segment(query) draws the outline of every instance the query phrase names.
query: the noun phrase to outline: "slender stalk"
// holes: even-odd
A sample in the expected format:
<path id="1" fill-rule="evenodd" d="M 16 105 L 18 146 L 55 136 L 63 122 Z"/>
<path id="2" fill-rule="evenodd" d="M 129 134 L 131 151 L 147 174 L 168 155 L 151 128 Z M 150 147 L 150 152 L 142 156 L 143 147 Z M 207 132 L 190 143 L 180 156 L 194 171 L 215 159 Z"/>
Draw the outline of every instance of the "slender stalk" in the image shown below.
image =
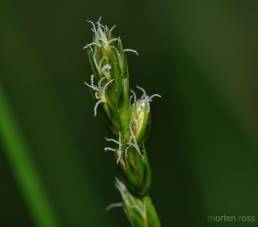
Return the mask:
<path id="1" fill-rule="evenodd" d="M 93 72 L 90 83 L 84 82 L 91 89 L 93 97 L 96 102 L 94 109 L 94 116 L 96 116 L 99 108 L 103 111 L 107 119 L 109 127 L 115 138 L 105 138 L 112 146 L 103 148 L 104 150 L 113 152 L 120 175 L 122 180 L 116 179 L 116 188 L 120 191 L 123 203 L 119 204 L 112 204 L 107 208 L 112 208 L 121 205 L 132 227 L 160 227 L 160 222 L 157 214 L 149 194 L 151 182 L 151 172 L 146 150 L 144 144 L 150 127 L 150 103 L 154 97 L 162 97 L 156 94 L 149 96 L 142 87 L 136 86 L 141 95 L 138 99 L 137 94 L 129 87 L 129 75 L 126 54 L 126 52 L 131 52 L 138 55 L 137 51 L 130 49 L 124 49 L 120 38 L 114 38 L 112 34 L 113 26 L 110 30 L 107 26 L 101 24 L 100 19 L 96 23 L 89 21 L 92 25 L 93 37 L 93 41 L 84 47 L 88 52 L 90 62 Z"/>
<path id="2" fill-rule="evenodd" d="M 7 99 L 3 90 L 0 83 L 0 101 L 1 105 L 0 112 L 0 138 L 3 142 L 5 149 L 3 150 L 8 160 L 23 195 L 27 204 L 27 206 L 33 217 L 36 226 L 43 227 L 58 227 L 59 225 L 54 215 L 50 204 L 46 194 L 44 190 L 29 152 L 24 139 L 16 123 Z"/>

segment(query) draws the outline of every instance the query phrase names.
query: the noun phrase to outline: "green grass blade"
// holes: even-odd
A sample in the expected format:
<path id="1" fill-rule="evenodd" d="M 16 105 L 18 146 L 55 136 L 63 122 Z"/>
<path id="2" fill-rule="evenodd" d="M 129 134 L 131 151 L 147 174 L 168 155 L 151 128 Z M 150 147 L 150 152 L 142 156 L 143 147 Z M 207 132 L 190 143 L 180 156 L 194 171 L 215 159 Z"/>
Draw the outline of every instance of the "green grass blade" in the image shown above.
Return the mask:
<path id="1" fill-rule="evenodd" d="M 32 159 L 29 152 L 24 139 L 16 122 L 15 117 L 12 112 L 6 96 L 2 87 L 0 83 L 0 101 L 1 105 L 0 112 L 0 137 L 3 142 L 5 148 L 4 153 L 15 176 L 24 198 L 27 204 L 27 206 L 31 214 L 34 219 L 36 226 L 43 227 L 55 227 L 59 226 L 52 209 L 45 192 L 43 188 Z"/>

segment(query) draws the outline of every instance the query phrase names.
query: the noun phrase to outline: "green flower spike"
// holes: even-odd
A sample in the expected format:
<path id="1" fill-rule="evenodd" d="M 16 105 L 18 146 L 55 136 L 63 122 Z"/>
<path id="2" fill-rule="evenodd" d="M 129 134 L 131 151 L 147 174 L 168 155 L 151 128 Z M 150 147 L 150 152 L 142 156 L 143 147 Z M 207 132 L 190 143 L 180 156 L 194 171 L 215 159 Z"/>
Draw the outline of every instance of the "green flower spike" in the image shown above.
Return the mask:
<path id="1" fill-rule="evenodd" d="M 114 25 L 110 30 L 107 26 L 101 25 L 101 17 L 96 23 L 89 21 L 92 27 L 93 36 L 93 40 L 83 48 L 87 50 L 93 74 L 91 77 L 90 83 L 84 82 L 86 86 L 90 88 L 95 101 L 94 112 L 94 118 L 97 114 L 97 111 L 100 107 L 106 118 L 110 129 L 115 138 L 105 138 L 107 142 L 111 143 L 115 146 L 103 148 L 106 151 L 113 151 L 118 168 L 124 183 L 120 180 L 116 180 L 116 186 L 122 195 L 123 203 L 118 203 L 110 205 L 108 209 L 122 205 L 129 221 L 133 227 L 160 227 L 159 220 L 149 195 L 149 191 L 151 183 L 151 172 L 146 150 L 144 144 L 150 127 L 150 103 L 154 97 L 162 97 L 157 94 L 148 96 L 143 88 L 138 86 L 136 87 L 142 92 L 142 96 L 138 99 L 135 92 L 129 88 L 129 74 L 126 53 L 131 52 L 138 55 L 137 51 L 130 49 L 124 49 L 120 38 L 113 37 Z M 130 90 L 132 94 L 130 97 Z"/>

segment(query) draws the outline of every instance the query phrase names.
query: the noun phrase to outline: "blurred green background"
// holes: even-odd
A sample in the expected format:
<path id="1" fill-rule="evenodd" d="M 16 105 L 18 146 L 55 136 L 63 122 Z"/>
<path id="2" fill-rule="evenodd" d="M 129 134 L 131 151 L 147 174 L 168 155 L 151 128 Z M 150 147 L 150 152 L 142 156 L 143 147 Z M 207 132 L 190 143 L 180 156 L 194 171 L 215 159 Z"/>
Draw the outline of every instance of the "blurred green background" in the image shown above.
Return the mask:
<path id="1" fill-rule="evenodd" d="M 139 50 L 140 56 L 129 55 L 129 68 L 133 86 L 138 85 L 144 86 L 149 93 L 159 93 L 164 97 L 152 104 L 152 131 L 147 146 L 153 170 L 153 199 L 165 227 L 218 226 L 218 223 L 207 223 L 207 215 L 256 216 L 256 222 L 236 224 L 240 226 L 258 226 L 258 106 L 257 101 L 258 45 L 258 1 L 222 0 L 213 1 L 171 0 L 157 1 L 153 0 L 63 1 L 1 0 L 0 5 L 0 150 L 0 226 L 7 227 L 103 227 L 129 226 L 121 209 L 115 209 L 109 212 L 103 211 L 108 204 L 121 200 L 114 186 L 114 178 L 117 174 L 112 155 L 103 151 L 105 143 L 103 136 L 110 136 L 101 114 L 93 118 L 93 105 L 88 88 L 82 82 L 88 80 L 91 73 L 86 53 L 81 48 L 91 40 L 90 24 L 86 23 L 87 19 L 97 20 L 100 15 L 104 18 L 103 22 L 109 25 L 117 24 L 115 34 L 121 36 L 125 47 Z M 235 226 L 236 223 L 219 223 L 219 226 Z"/>

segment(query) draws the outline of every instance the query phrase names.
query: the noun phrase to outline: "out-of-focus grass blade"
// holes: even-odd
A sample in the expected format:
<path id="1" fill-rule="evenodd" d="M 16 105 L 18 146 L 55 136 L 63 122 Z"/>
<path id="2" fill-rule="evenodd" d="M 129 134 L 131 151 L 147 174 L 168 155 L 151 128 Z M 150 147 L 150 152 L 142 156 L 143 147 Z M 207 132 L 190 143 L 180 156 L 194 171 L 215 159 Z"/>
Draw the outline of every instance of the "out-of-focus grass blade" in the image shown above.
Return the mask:
<path id="1" fill-rule="evenodd" d="M 0 101 L 1 105 L 0 112 L 0 137 L 3 142 L 5 149 L 4 148 L 5 155 L 8 160 L 11 167 L 16 177 L 16 179 L 27 203 L 28 208 L 33 216 L 36 226 L 43 227 L 55 227 L 59 226 L 57 221 L 54 216 L 53 211 L 49 203 L 48 204 L 48 199 L 45 193 L 34 165 L 32 160 L 29 154 L 28 149 L 13 115 L 6 96 L 3 89 L 0 83 Z"/>
<path id="2" fill-rule="evenodd" d="M 80 131 L 79 121 L 85 124 L 84 117 L 78 118 L 76 123 L 77 114 L 81 114 L 79 105 L 85 101 L 81 91 L 73 93 L 73 90 L 83 86 L 82 82 L 68 72 L 59 71 L 59 65 L 63 58 L 59 57 L 53 60 L 54 66 L 48 67 L 41 62 L 51 62 L 50 57 L 54 53 L 60 53 L 58 49 L 59 45 L 52 50 L 48 45 L 47 52 L 43 53 L 33 44 L 45 42 L 45 37 L 36 42 L 35 36 L 37 29 L 31 33 L 26 30 L 27 25 L 34 25 L 20 19 L 19 8 L 14 2 L 6 1 L 0 1 L 0 24 L 4 35 L 0 36 L 1 50 L 1 70 L 0 77 L 1 82 L 12 102 L 12 109 L 19 121 L 19 125 L 26 129 L 21 135 L 25 138 L 30 149 L 26 149 L 27 158 L 33 158 L 33 165 L 38 169 L 44 188 L 48 193 L 48 204 L 50 200 L 57 212 L 58 222 L 61 226 L 110 226 L 108 216 L 103 212 L 107 202 L 102 202 L 103 190 L 95 181 L 95 175 L 90 172 L 90 164 L 94 157 L 98 157 L 98 153 L 88 151 L 90 146 L 87 135 L 92 134 L 92 127 L 88 124 Z M 62 80 L 61 85 L 58 91 L 55 86 L 55 74 L 51 74 L 52 68 L 57 69 L 63 78 L 69 78 L 69 80 Z M 29 170 L 17 171 L 18 177 L 25 174 L 24 178 L 28 179 L 27 172 L 33 175 L 33 171 Z M 67 81 L 72 81 L 72 77 L 79 86 L 70 84 L 67 91 Z M 21 142 L 9 145 L 15 150 Z M 51 29 L 46 32 L 48 39 L 52 34 Z M 72 93 L 77 95 L 69 104 Z M 45 221 L 41 226 L 52 226 Z M 12 140 L 13 136 L 9 134 L 8 141 Z M 75 109 L 67 115 L 68 109 Z M 69 41 L 74 44 L 77 40 Z M 34 205 L 35 201 L 28 201 Z M 0 109 L 3 105 L 0 101 Z M 10 116 L 7 112 L 4 116 Z M 41 216 L 45 213 L 37 213 Z M 32 218 L 38 218 L 35 214 Z M 27 13 L 23 11 L 24 16 Z M 6 120 L 2 119 L 5 124 Z"/>

